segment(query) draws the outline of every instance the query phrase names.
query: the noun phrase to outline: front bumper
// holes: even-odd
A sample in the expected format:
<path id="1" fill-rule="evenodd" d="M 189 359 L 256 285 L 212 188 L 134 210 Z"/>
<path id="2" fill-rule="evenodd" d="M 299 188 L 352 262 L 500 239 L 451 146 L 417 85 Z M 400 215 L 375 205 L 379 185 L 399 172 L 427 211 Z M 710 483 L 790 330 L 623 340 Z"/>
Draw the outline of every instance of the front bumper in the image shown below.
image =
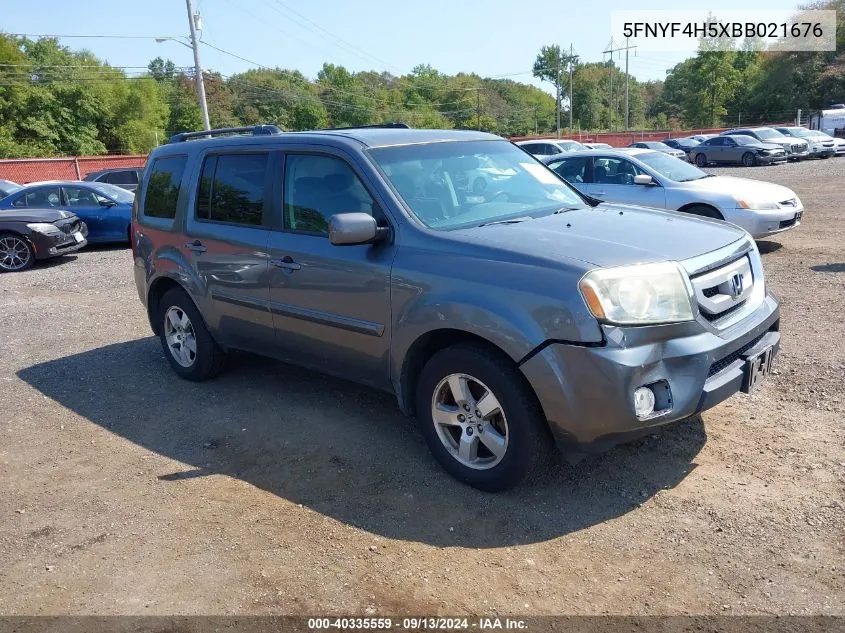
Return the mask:
<path id="1" fill-rule="evenodd" d="M 773 154 L 765 155 L 757 154 L 756 159 L 759 164 L 768 165 L 778 163 L 783 163 L 787 162 L 787 155 L 784 153 L 777 154 Z"/>
<path id="2" fill-rule="evenodd" d="M 787 155 L 788 160 L 800 160 L 811 157 L 811 153 L 809 148 L 801 150 L 795 151 Z"/>
<path id="3" fill-rule="evenodd" d="M 756 239 L 760 239 L 792 229 L 799 225 L 805 209 L 800 205 L 795 207 L 787 207 L 771 210 L 734 209 L 727 211 L 723 214 L 726 220 L 744 229 Z"/>
<path id="4" fill-rule="evenodd" d="M 744 357 L 767 345 L 772 345 L 775 353 L 779 347 L 779 303 L 770 293 L 755 311 L 734 326 L 717 333 L 704 328 L 698 322 L 643 328 L 605 328 L 607 342 L 599 348 L 560 343 L 550 344 L 521 365 L 521 370 L 532 385 L 559 445 L 603 448 L 646 432 L 654 427 L 685 419 L 712 407 L 741 390 L 744 378 Z M 670 396 L 668 409 L 646 420 L 639 420 L 634 413 L 632 393 L 636 388 L 663 381 L 668 384 Z"/>
<path id="5" fill-rule="evenodd" d="M 835 155 L 836 151 L 833 147 L 822 147 L 818 148 L 814 148 L 811 152 L 811 158 L 819 158 L 830 157 Z"/>
<path id="6" fill-rule="evenodd" d="M 32 244 L 36 260 L 42 260 L 60 256 L 72 253 L 84 248 L 87 244 L 87 239 L 88 231 L 87 226 L 84 222 L 80 222 L 79 233 L 81 240 L 75 237 L 73 233 L 64 233 L 61 235 L 45 235 L 37 232 L 33 232 L 28 236 Z"/>

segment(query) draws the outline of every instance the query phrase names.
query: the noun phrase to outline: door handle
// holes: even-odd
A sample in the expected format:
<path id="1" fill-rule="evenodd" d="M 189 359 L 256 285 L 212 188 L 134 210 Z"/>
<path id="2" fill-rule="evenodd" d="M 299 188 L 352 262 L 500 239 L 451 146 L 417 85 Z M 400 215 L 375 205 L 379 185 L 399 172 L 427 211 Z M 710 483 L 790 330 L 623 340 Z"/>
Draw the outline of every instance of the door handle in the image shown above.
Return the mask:
<path id="1" fill-rule="evenodd" d="M 194 240 L 193 242 L 186 243 L 185 247 L 190 250 L 197 253 L 201 253 L 206 252 L 207 248 L 198 240 Z"/>
<path id="2" fill-rule="evenodd" d="M 603 196 L 607 195 L 606 192 L 602 191 L 600 192 L 593 192 L 592 195 L 597 196 Z"/>
<path id="3" fill-rule="evenodd" d="M 275 266 L 286 270 L 293 271 L 300 270 L 301 265 L 297 263 L 289 256 L 285 256 L 284 258 L 280 259 L 271 259 L 270 263 Z"/>

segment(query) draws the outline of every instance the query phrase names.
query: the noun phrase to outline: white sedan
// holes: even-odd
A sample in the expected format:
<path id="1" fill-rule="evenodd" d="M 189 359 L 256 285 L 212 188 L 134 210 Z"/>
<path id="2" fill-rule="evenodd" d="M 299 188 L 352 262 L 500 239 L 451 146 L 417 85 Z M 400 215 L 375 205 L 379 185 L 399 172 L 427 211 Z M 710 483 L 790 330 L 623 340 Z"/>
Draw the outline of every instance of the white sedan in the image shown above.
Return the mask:
<path id="1" fill-rule="evenodd" d="M 779 185 L 755 180 L 709 174 L 692 165 L 657 151 L 637 149 L 594 150 L 542 158 L 542 162 L 584 194 L 605 201 L 637 205 L 684 212 L 728 221 L 744 229 L 757 240 L 798 226 L 804 209 L 799 197 L 789 188 Z"/>

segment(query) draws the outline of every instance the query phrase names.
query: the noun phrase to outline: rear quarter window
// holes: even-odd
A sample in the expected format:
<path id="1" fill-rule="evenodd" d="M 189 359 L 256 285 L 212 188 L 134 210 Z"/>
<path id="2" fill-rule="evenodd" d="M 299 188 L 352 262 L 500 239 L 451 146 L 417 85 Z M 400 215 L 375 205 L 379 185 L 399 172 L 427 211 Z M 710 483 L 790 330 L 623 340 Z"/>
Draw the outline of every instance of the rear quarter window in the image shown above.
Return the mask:
<path id="1" fill-rule="evenodd" d="M 174 156 L 155 159 L 151 167 L 144 196 L 142 214 L 147 217 L 154 218 L 174 219 L 176 215 L 177 205 L 180 188 L 187 161 L 187 156 Z"/>

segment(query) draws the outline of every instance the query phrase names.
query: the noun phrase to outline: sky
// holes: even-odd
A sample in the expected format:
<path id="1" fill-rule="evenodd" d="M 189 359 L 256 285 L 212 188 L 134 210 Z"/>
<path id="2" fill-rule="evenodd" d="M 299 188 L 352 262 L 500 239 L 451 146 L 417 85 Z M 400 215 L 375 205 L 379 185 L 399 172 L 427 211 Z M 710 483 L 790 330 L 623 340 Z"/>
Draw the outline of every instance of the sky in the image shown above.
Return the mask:
<path id="1" fill-rule="evenodd" d="M 294 68 L 313 79 L 324 62 L 339 64 L 353 71 L 373 70 L 404 74 L 418 64 L 429 64 L 443 73 L 472 72 L 489 77 L 506 77 L 552 90 L 551 85 L 532 78 L 531 67 L 542 45 L 557 44 L 568 49 L 571 44 L 582 61 L 601 61 L 611 37 L 611 11 L 633 8 L 629 0 L 606 0 L 598 2 L 551 0 L 424 0 L 414 3 L 384 0 L 193 0 L 202 17 L 202 41 L 245 59 L 238 59 L 207 46 L 200 46 L 202 67 L 228 75 L 260 66 Z M 153 37 L 185 38 L 189 32 L 185 0 L 41 0 L 32 4 L 19 0 L 0 0 L 0 30 L 6 33 L 122 36 L 118 38 L 59 38 L 62 43 L 74 49 L 85 48 L 116 66 L 143 67 L 155 56 L 173 59 L 177 66 L 193 66 L 192 50 L 173 41 L 156 43 Z M 660 79 L 689 52 L 637 52 L 629 57 L 630 74 L 640 80 Z M 747 0 L 741 5 L 744 10 L 787 10 L 799 4 L 794 0 Z M 635 9 L 679 9 L 677 0 L 639 0 Z M 711 0 L 695 6 L 715 11 L 738 8 L 736 0 Z M 617 63 L 624 68 L 624 55 Z"/>

